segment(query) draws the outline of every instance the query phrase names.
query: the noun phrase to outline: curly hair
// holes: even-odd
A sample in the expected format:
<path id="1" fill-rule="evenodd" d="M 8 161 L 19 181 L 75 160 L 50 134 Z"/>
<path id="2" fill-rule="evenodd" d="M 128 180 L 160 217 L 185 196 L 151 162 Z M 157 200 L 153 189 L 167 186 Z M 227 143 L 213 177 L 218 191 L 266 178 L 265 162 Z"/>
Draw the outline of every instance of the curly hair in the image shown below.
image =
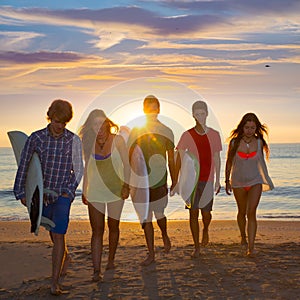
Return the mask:
<path id="1" fill-rule="evenodd" d="M 48 109 L 47 113 L 47 117 L 48 121 L 50 121 L 54 118 L 56 118 L 60 121 L 64 123 L 68 123 L 72 118 L 73 117 L 73 113 L 72 106 L 68 101 L 60 99 L 57 99 L 53 101 Z"/>

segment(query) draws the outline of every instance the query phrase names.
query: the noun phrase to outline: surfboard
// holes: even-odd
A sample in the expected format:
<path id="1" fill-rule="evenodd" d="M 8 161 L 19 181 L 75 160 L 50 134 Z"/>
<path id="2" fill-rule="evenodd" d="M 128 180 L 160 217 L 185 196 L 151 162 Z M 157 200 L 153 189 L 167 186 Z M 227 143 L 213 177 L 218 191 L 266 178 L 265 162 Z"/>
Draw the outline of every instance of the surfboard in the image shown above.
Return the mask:
<path id="1" fill-rule="evenodd" d="M 42 170 L 40 162 L 38 155 L 34 153 L 30 161 L 26 178 L 25 185 L 25 191 L 26 205 L 30 219 L 31 223 L 31 232 L 38 236 L 39 228 L 40 226 L 44 226 L 48 231 L 56 225 L 49 219 L 42 216 L 43 204 L 43 195 L 44 191 L 43 184 L 43 177 Z M 22 151 L 28 137 L 26 134 L 20 131 L 11 131 L 7 133 L 9 137 L 13 150 L 16 160 L 18 167 L 19 165 Z"/>
<path id="2" fill-rule="evenodd" d="M 127 145 L 128 138 L 130 133 L 130 128 L 127 126 L 123 125 L 121 126 L 120 127 L 119 132 L 118 134 L 123 137 L 124 140 Z"/>
<path id="3" fill-rule="evenodd" d="M 178 191 L 180 195 L 184 201 L 187 207 L 189 208 L 192 206 L 193 198 L 196 186 L 198 181 L 199 175 L 200 170 L 198 161 L 197 160 L 190 152 L 186 151 L 185 151 L 182 159 L 180 172 L 178 182 Z"/>
<path id="4" fill-rule="evenodd" d="M 134 207 L 140 222 L 143 226 L 148 218 L 149 208 L 149 202 L 150 198 L 149 191 L 149 187 L 148 174 L 146 164 L 143 153 L 141 149 L 138 145 L 135 145 L 132 153 L 131 160 L 131 169 L 130 184 L 129 182 L 130 188 L 130 194 L 132 201 Z"/>

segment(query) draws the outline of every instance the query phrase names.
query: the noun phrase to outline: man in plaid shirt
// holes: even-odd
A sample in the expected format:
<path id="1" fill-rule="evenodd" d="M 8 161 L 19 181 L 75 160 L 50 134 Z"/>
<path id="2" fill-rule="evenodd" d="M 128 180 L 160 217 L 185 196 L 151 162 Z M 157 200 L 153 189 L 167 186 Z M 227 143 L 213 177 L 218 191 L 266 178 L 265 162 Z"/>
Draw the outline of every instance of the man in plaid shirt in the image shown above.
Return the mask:
<path id="1" fill-rule="evenodd" d="M 49 123 L 46 128 L 33 132 L 27 140 L 22 153 L 21 158 L 14 185 L 14 192 L 17 199 L 21 200 L 21 203 L 26 206 L 25 191 L 25 182 L 28 169 L 29 163 L 34 152 L 38 153 L 42 168 L 44 189 L 53 191 L 55 193 L 49 193 L 44 195 L 44 203 L 42 215 L 50 219 L 55 223 L 55 227 L 50 230 L 50 236 L 53 243 L 52 260 L 52 273 L 51 294 L 58 295 L 63 292 L 59 285 L 59 280 L 65 275 L 71 259 L 69 255 L 65 239 L 65 235 L 67 231 L 71 204 L 75 197 L 75 192 L 81 180 L 83 173 L 82 151 L 80 138 L 70 131 L 65 128 L 66 124 L 70 121 L 73 115 L 72 106 L 68 101 L 62 100 L 54 100 L 51 104 L 48 110 L 47 115 Z"/>

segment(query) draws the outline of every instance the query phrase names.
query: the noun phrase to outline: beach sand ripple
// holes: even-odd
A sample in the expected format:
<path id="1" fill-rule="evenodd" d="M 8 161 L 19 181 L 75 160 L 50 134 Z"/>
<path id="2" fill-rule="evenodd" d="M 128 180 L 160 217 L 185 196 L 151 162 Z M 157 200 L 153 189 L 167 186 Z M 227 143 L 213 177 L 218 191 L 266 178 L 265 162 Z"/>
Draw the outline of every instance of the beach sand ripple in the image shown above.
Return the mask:
<path id="1" fill-rule="evenodd" d="M 259 223 L 257 249 L 258 255 L 254 258 L 247 258 L 239 243 L 240 239 L 236 223 L 232 221 L 214 221 L 211 226 L 209 245 L 201 249 L 201 256 L 197 260 L 190 257 L 193 247 L 187 221 L 169 222 L 169 232 L 173 247 L 167 255 L 163 250 L 163 244 L 157 226 L 155 230 L 156 261 L 147 267 L 141 267 L 140 262 L 147 256 L 143 233 L 138 223 L 121 223 L 121 238 L 115 261 L 116 269 L 105 271 L 108 255 L 107 232 L 105 238 L 103 260 L 103 281 L 96 283 L 91 281 L 92 271 L 91 255 L 89 241 L 91 232 L 88 222 L 72 222 L 67 236 L 72 262 L 62 286 L 68 293 L 60 296 L 60 299 L 297 299 L 300 291 L 300 259 L 299 222 L 287 222 L 265 221 Z M 2 222 L 0 255 L 0 299 L 54 299 L 49 293 L 51 268 L 51 247 L 44 229 L 37 238 L 27 233 L 27 222 Z"/>

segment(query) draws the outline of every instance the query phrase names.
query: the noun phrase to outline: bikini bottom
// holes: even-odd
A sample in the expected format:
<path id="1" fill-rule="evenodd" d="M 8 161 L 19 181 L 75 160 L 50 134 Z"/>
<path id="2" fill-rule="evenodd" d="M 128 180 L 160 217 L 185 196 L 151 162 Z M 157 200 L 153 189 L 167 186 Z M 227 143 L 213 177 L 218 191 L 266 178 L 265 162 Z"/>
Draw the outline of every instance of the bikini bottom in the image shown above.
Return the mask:
<path id="1" fill-rule="evenodd" d="M 253 186 L 247 186 L 243 187 L 244 190 L 248 192 L 252 187 Z"/>

